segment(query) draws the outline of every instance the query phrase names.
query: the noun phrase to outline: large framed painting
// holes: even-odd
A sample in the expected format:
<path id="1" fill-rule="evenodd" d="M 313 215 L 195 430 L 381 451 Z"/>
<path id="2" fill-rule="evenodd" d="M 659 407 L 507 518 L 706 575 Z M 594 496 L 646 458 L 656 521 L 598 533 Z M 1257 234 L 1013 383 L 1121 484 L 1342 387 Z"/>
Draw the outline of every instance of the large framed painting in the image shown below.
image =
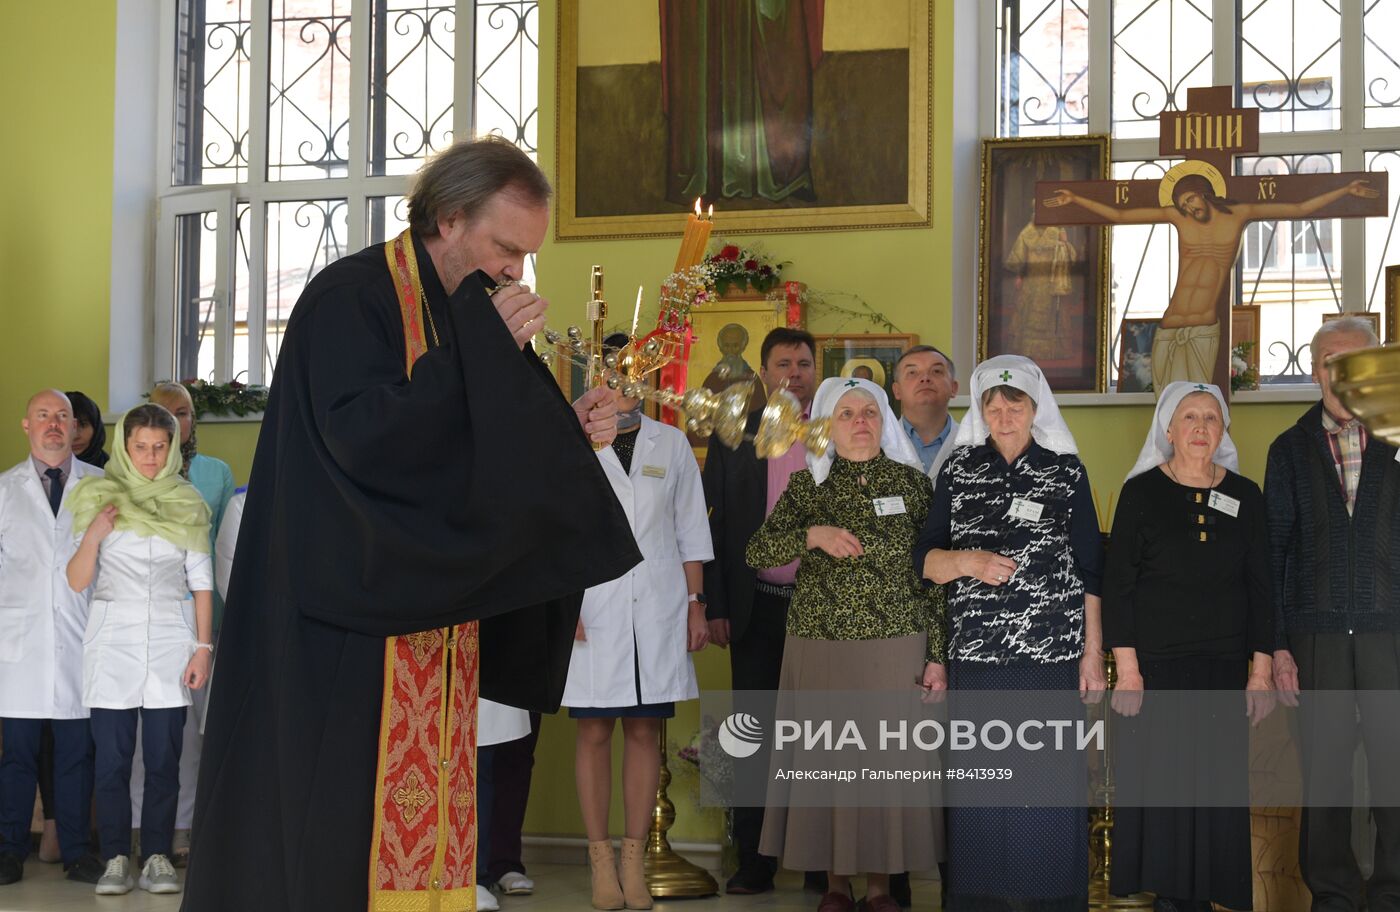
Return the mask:
<path id="1" fill-rule="evenodd" d="M 982 149 L 979 275 L 978 361 L 1000 354 L 1019 354 L 1035 360 L 1056 392 L 1100 392 L 1105 389 L 1109 274 L 1106 228 L 1094 226 L 1039 226 L 1034 223 L 1036 182 L 1104 179 L 1110 167 L 1108 136 L 1080 137 L 984 140 Z"/>
<path id="2" fill-rule="evenodd" d="M 725 234 L 930 225 L 932 120 L 932 0 L 559 0 L 557 79 L 557 240 L 679 235 L 697 196 L 722 213 Z"/>
<path id="3" fill-rule="evenodd" d="M 832 334 L 814 336 L 817 343 L 817 375 L 822 380 L 833 377 L 857 377 L 872 381 L 884 389 L 896 414 L 900 414 L 899 404 L 895 399 L 892 388 L 895 377 L 895 367 L 902 354 L 918 342 L 917 334 Z"/>

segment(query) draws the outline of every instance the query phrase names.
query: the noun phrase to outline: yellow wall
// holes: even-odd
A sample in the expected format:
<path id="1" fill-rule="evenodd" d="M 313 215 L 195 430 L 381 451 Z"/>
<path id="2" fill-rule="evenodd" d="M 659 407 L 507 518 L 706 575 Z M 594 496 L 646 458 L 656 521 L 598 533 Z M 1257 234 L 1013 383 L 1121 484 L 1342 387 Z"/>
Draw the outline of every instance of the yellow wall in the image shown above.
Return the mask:
<path id="1" fill-rule="evenodd" d="M 105 402 L 108 371 L 108 309 L 113 153 L 113 74 L 115 58 L 115 4 L 8 3 L 0 36 L 0 85 L 8 87 L 0 100 L 0 313 L 0 466 L 14 464 L 28 451 L 19 427 L 27 398 L 40 387 L 78 388 Z"/>
<path id="2" fill-rule="evenodd" d="M 0 147 L 0 326 L 0 429 L 0 466 L 18 461 L 26 449 L 16 427 L 27 395 L 42 384 L 83 389 L 105 402 L 108 364 L 107 307 L 112 179 L 114 15 L 106 3 L 67 13 L 61 4 L 11 4 L 0 40 L 0 85 L 44 88 L 43 93 L 11 91 L 0 104 L 4 140 Z M 820 290 L 857 292 L 906 331 L 938 345 L 950 344 L 953 231 L 975 231 L 975 212 L 955 218 L 950 210 L 951 44 L 952 1 L 935 0 L 934 225 L 926 229 L 777 235 L 756 239 L 780 259 L 792 261 L 790 276 Z M 590 264 L 605 264 L 611 290 L 655 285 L 674 261 L 675 239 L 638 241 L 546 243 L 540 257 L 540 288 L 553 300 L 552 325 L 581 320 Z M 1146 407 L 1069 408 L 1067 412 L 1101 501 L 1111 498 L 1136 455 L 1151 413 Z M 553 717 L 545 724 L 527 827 L 532 834 L 582 834 L 573 784 L 571 722 Z M 1260 480 L 1267 443 L 1304 408 L 1301 404 L 1237 406 L 1234 427 L 1246 474 Z M 554 65 L 557 0 L 541 3 L 541 156 L 551 173 L 555 142 Z M 230 461 L 239 483 L 246 481 L 257 432 L 256 425 L 204 423 L 199 430 L 202 450 Z M 718 815 L 692 807 L 692 782 L 677 763 L 672 796 L 681 808 L 673 839 L 715 842 L 719 834 Z M 703 687 L 727 686 L 727 655 L 710 648 L 697 661 Z M 684 742 L 697 727 L 698 704 L 684 705 L 670 732 L 673 740 Z M 832 332 L 831 321 L 815 318 L 811 329 Z"/>

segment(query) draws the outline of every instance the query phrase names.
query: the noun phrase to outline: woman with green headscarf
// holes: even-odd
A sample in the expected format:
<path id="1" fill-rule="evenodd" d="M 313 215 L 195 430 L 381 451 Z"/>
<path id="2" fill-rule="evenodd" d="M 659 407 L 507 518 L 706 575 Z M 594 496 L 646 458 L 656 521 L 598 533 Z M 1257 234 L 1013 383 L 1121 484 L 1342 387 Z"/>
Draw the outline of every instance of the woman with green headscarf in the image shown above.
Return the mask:
<path id="1" fill-rule="evenodd" d="M 190 691 L 206 685 L 212 662 L 212 568 L 209 551 L 210 511 L 196 489 L 180 475 L 183 460 L 176 444 L 176 419 L 164 408 L 149 403 L 130 410 L 118 424 L 121 445 L 114 448 L 104 477 L 83 480 L 73 489 L 68 501 L 81 542 L 67 569 L 68 582 L 76 592 L 94 586 L 93 603 L 84 636 L 83 703 L 88 707 L 95 748 L 95 799 L 101 856 L 107 867 L 95 890 L 99 895 L 122 894 L 132 890 L 130 780 L 139 717 L 145 769 L 145 796 L 141 816 L 141 845 L 146 857 L 139 886 L 151 893 L 176 893 L 181 888 L 170 858 L 178 796 L 180 751 Z"/>

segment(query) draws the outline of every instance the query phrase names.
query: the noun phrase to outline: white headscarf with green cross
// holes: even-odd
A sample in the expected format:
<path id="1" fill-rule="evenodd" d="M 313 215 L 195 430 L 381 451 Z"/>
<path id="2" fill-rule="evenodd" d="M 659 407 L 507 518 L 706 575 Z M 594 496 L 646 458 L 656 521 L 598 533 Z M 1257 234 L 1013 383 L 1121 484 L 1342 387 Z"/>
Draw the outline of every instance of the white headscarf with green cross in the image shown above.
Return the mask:
<path id="1" fill-rule="evenodd" d="M 999 386 L 1010 386 L 1027 394 L 1036 403 L 1032 433 L 1033 439 L 1043 447 L 1058 454 L 1077 454 L 1077 444 L 1062 416 L 1051 389 L 1039 367 L 1028 358 L 1017 355 L 1001 355 L 989 359 L 976 366 L 972 372 L 970 408 L 959 425 L 955 448 L 980 445 L 986 442 L 990 432 L 982 413 L 981 400 L 984 392 Z"/>

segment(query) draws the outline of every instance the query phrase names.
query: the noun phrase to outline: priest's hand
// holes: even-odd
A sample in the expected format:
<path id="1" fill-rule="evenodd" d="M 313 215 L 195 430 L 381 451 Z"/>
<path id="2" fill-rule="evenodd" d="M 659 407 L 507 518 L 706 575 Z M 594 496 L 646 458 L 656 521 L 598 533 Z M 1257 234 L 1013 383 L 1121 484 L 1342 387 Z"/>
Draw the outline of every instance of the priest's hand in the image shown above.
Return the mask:
<path id="1" fill-rule="evenodd" d="M 511 334 L 519 350 L 544 326 L 543 318 L 548 305 L 547 301 L 532 291 L 528 286 L 517 284 L 500 288 L 490 297 Z"/>
<path id="2" fill-rule="evenodd" d="M 590 390 L 573 403 L 574 410 L 585 433 L 594 444 L 610 445 L 616 437 L 617 429 L 617 405 L 618 393 L 605 387 L 599 387 Z"/>
<path id="3" fill-rule="evenodd" d="M 198 648 L 190 659 L 182 678 L 182 683 L 191 689 L 200 689 L 205 685 L 209 678 L 212 661 L 212 657 L 209 649 Z"/>

